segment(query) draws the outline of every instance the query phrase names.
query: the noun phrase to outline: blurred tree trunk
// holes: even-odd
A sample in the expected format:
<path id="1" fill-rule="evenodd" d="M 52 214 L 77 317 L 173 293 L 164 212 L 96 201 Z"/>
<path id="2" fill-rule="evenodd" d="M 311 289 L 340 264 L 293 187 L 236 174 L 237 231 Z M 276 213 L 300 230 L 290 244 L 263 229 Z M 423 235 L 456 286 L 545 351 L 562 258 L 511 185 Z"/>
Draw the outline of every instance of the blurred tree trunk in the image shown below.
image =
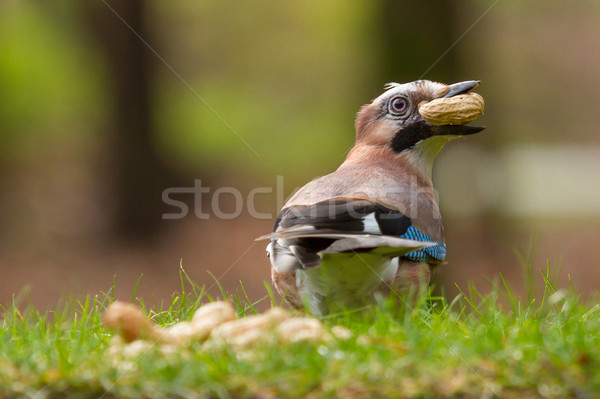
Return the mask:
<path id="1" fill-rule="evenodd" d="M 381 74 L 384 83 L 392 81 L 402 83 L 422 79 L 434 80 L 446 83 L 452 83 L 459 80 L 457 75 L 459 67 L 455 51 L 449 51 L 436 63 L 441 56 L 451 47 L 456 36 L 455 29 L 455 17 L 458 5 L 452 0 L 395 1 L 391 0 L 384 0 L 380 17 L 381 21 L 379 35 L 382 47 Z M 436 273 L 433 280 L 435 286 L 452 286 L 443 277 Z"/>
<path id="2" fill-rule="evenodd" d="M 138 36 L 148 40 L 144 19 L 144 11 L 146 3 L 142 0 L 128 0 L 126 1 L 110 1 L 107 5 L 100 1 L 85 1 L 92 29 L 105 51 L 106 62 L 109 68 L 110 100 L 112 111 L 111 135 L 109 141 L 110 172 L 113 176 L 112 184 L 115 209 L 114 230 L 118 238 L 149 239 L 157 232 L 163 207 L 161 193 L 168 184 L 169 174 L 158 153 L 154 139 L 154 129 L 150 113 L 150 86 L 154 56 Z"/>
<path id="3" fill-rule="evenodd" d="M 455 28 L 455 17 L 459 6 L 456 1 L 446 0 L 400 1 L 386 0 L 382 3 L 381 15 L 380 36 L 382 47 L 382 76 L 386 81 L 407 82 L 419 79 L 423 74 L 427 73 L 423 78 L 431 80 L 437 80 L 449 83 L 456 79 L 458 68 L 457 60 L 454 51 L 449 51 L 428 73 L 427 71 L 436 61 L 453 43 L 456 37 Z"/>

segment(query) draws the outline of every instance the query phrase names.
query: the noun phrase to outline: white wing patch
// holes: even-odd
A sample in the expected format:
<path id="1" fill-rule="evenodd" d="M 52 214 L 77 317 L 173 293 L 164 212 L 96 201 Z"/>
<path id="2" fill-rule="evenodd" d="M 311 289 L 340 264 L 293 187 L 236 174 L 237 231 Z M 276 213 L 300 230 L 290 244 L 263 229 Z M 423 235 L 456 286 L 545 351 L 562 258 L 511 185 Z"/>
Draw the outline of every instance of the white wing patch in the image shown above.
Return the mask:
<path id="1" fill-rule="evenodd" d="M 362 221 L 364 225 L 363 231 L 366 233 L 377 234 L 381 234 L 381 231 L 378 223 L 375 217 L 375 213 L 374 212 L 369 214 L 362 219 Z"/>

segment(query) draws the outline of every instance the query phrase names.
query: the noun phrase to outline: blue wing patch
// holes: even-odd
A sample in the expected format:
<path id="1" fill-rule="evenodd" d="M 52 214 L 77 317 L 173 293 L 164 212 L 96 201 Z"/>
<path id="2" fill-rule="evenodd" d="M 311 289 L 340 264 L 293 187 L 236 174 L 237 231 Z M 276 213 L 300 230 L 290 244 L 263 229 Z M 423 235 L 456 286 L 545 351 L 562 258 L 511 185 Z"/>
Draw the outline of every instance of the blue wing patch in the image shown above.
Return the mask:
<path id="1" fill-rule="evenodd" d="M 439 243 L 438 245 L 421 249 L 404 255 L 404 257 L 412 261 L 418 262 L 443 261 L 446 255 L 446 249 L 445 244 L 438 242 L 427 235 L 422 233 L 413 226 L 410 226 L 405 233 L 398 237 L 419 241 Z"/>

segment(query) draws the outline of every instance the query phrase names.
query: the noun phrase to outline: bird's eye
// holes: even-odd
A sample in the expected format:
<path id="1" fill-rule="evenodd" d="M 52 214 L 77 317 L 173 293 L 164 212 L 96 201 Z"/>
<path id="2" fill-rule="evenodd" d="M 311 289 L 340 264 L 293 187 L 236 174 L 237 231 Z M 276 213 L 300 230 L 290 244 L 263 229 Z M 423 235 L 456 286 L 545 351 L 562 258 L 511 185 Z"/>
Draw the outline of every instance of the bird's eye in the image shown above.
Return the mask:
<path id="1" fill-rule="evenodd" d="M 406 109 L 408 105 L 408 104 L 407 100 L 401 97 L 396 97 L 391 100 L 389 104 L 389 108 L 392 113 L 397 114 L 403 113 Z"/>

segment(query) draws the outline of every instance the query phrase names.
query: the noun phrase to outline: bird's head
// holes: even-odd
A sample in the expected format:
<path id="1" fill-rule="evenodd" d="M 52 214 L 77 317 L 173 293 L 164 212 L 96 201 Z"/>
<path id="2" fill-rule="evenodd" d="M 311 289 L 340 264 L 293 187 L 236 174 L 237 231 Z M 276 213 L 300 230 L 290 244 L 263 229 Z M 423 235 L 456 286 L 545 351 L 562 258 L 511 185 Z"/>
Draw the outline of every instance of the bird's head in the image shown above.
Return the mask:
<path id="1" fill-rule="evenodd" d="M 426 174 L 431 174 L 431 168 L 436 157 L 443 146 L 450 139 L 479 132 L 485 128 L 465 125 L 434 125 L 425 121 L 419 112 L 419 104 L 441 98 L 447 98 L 467 93 L 479 85 L 480 81 L 467 81 L 450 85 L 424 80 L 414 82 L 402 84 L 392 83 L 386 85 L 386 91 L 369 104 L 362 107 L 357 116 L 356 123 L 356 144 L 390 148 L 394 153 L 407 157 Z"/>

